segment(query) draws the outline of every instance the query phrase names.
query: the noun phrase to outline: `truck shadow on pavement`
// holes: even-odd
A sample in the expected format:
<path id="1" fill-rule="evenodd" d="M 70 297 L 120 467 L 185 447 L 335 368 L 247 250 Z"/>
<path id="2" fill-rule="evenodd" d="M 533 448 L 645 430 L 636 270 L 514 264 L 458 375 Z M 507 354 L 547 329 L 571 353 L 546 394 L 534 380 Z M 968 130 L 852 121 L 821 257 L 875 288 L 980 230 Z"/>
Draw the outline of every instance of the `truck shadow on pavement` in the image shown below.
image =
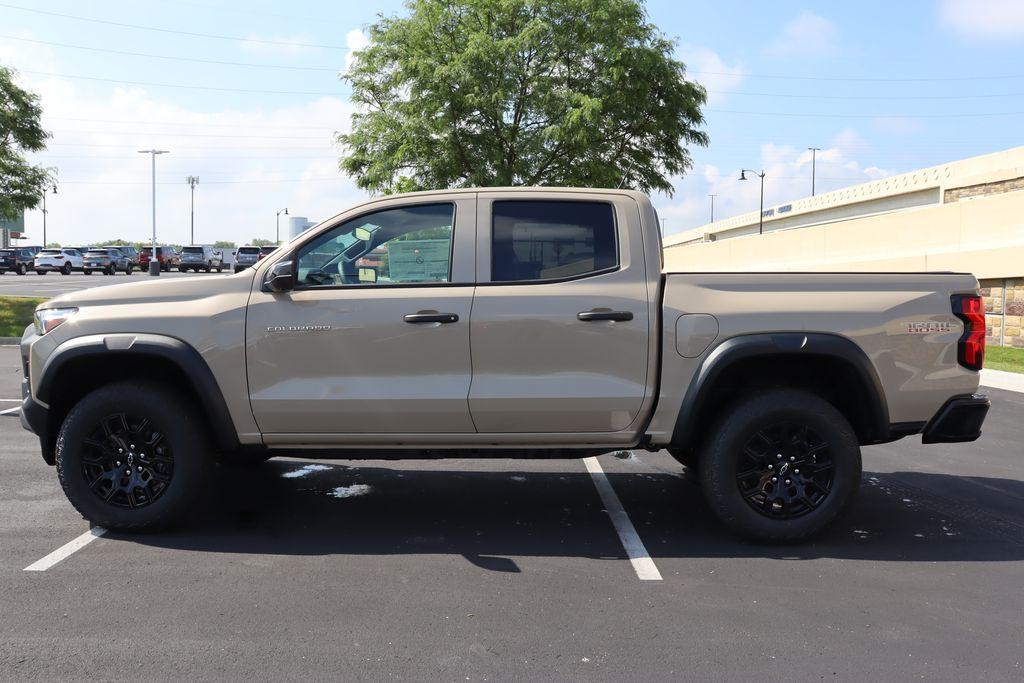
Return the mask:
<path id="1" fill-rule="evenodd" d="M 383 466 L 272 461 L 253 469 L 220 469 L 209 495 L 186 526 L 159 534 L 109 534 L 108 538 L 186 551 L 283 555 L 337 555 L 454 554 L 487 571 L 519 572 L 514 557 L 539 556 L 623 560 L 625 555 L 587 473 L 570 461 L 546 462 L 543 471 L 427 469 L 431 464 Z M 653 558 L 757 557 L 796 560 L 824 558 L 911 562 L 1024 560 L 1024 514 L 1002 514 L 1024 501 L 1024 482 L 923 473 L 865 474 L 860 495 L 847 514 L 823 535 L 806 544 L 780 546 L 756 544 L 737 539 L 712 516 L 696 484 L 686 474 L 661 471 L 609 472 L 609 478 Z"/>

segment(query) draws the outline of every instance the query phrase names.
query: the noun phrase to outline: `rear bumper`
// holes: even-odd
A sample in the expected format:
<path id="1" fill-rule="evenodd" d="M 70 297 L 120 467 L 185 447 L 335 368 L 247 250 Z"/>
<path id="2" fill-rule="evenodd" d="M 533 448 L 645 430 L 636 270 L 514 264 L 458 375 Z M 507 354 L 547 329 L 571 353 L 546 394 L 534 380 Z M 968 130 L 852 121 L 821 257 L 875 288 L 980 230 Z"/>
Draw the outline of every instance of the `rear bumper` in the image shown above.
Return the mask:
<path id="1" fill-rule="evenodd" d="M 950 399 L 925 426 L 922 433 L 922 443 L 944 443 L 969 442 L 978 439 L 981 433 L 981 428 L 991 404 L 987 396 L 975 394 L 968 396 L 961 396 Z"/>

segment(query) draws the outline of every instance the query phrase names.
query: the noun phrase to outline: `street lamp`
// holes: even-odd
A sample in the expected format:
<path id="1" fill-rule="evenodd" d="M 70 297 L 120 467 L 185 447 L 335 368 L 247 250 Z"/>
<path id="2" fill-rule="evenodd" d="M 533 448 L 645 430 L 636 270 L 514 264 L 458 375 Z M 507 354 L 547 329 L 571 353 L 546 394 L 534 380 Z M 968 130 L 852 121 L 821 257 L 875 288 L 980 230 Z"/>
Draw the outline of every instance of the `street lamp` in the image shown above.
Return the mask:
<path id="1" fill-rule="evenodd" d="M 170 153 L 166 150 L 149 149 L 151 150 L 138 150 L 138 153 L 147 154 L 151 155 L 152 198 L 152 252 L 149 264 L 149 274 L 152 276 L 159 276 L 160 272 L 160 265 L 158 259 L 158 255 L 156 237 L 156 193 L 155 170 L 155 159 L 157 155 Z"/>
<path id="2" fill-rule="evenodd" d="M 289 215 L 287 206 L 286 208 L 276 211 L 276 241 L 277 245 L 280 245 L 279 228 L 279 217 L 283 212 L 285 216 Z"/>
<path id="3" fill-rule="evenodd" d="M 43 216 L 43 248 L 46 248 L 47 217 L 46 198 L 47 191 L 45 189 L 42 193 L 42 202 L 43 206 L 42 210 Z M 57 189 L 56 185 L 52 185 L 52 193 L 57 195 Z"/>
<path id="4" fill-rule="evenodd" d="M 713 223 L 714 221 L 714 200 L 717 195 L 715 194 L 709 194 L 710 200 L 710 222 Z"/>
<path id="5" fill-rule="evenodd" d="M 186 181 L 190 187 L 191 198 L 190 221 L 190 244 L 195 246 L 194 233 L 194 194 L 195 186 L 198 184 L 199 180 L 198 176 L 190 176 L 192 175 L 186 177 Z"/>
<path id="6" fill-rule="evenodd" d="M 764 191 L 764 183 L 765 173 L 763 170 L 759 173 L 748 169 L 741 169 L 741 174 L 739 180 L 747 180 L 746 173 L 751 173 L 761 178 L 760 193 L 759 224 L 759 234 L 763 234 L 763 217 L 764 211 L 763 207 Z"/>
<path id="7" fill-rule="evenodd" d="M 816 151 L 820 151 L 820 148 L 813 147 L 809 147 L 808 150 L 812 152 L 812 196 L 816 195 L 815 194 L 815 188 L 816 166 Z"/>

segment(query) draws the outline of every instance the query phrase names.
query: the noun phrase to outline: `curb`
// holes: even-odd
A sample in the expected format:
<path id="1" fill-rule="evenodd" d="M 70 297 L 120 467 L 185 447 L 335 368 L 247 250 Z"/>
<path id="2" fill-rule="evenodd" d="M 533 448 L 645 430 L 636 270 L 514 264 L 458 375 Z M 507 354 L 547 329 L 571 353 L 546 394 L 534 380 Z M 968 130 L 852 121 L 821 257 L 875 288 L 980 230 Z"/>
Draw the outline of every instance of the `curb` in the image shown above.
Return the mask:
<path id="1" fill-rule="evenodd" d="M 981 385 L 988 387 L 1024 393 L 1024 374 L 1020 373 L 1000 371 L 989 369 L 983 369 L 981 372 Z"/>

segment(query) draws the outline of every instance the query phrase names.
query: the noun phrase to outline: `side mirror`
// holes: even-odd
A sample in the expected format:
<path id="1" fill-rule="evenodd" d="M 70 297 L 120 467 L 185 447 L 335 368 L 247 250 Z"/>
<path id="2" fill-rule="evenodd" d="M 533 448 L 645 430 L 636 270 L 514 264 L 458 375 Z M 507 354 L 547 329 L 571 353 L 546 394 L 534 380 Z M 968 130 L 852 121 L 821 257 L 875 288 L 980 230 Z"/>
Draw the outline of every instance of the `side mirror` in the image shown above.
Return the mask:
<path id="1" fill-rule="evenodd" d="M 358 270 L 358 278 L 360 283 L 375 284 L 378 278 L 377 269 L 372 267 L 360 267 Z"/>
<path id="2" fill-rule="evenodd" d="M 295 273 L 295 262 L 290 258 L 287 260 L 277 262 L 266 275 L 264 282 L 264 291 L 268 291 L 279 293 L 290 291 L 294 289 L 296 280 Z"/>

